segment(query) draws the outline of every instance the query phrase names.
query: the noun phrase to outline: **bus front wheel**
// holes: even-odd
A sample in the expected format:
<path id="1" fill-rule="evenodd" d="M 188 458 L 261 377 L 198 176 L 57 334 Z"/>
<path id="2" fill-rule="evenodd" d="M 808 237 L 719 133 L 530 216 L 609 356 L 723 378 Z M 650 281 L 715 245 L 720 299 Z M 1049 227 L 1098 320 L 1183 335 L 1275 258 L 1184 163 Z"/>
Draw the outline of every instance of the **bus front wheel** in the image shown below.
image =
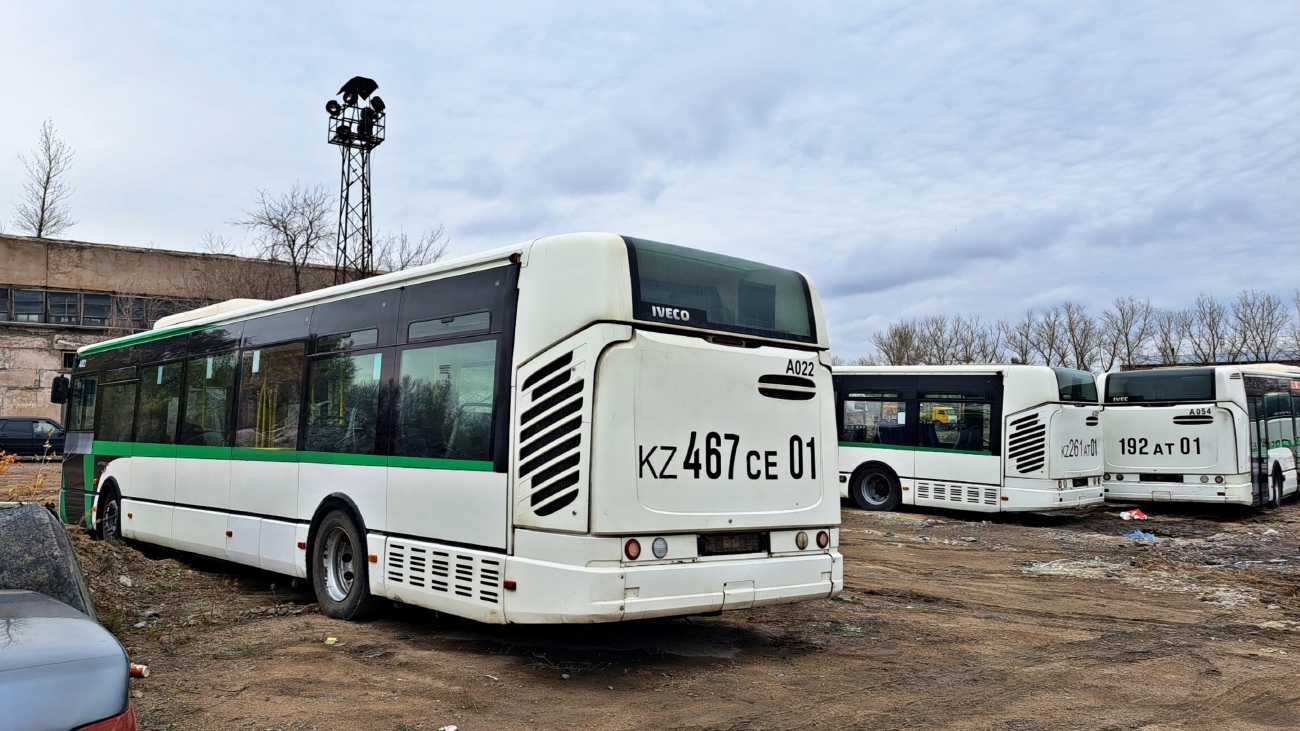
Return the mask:
<path id="1" fill-rule="evenodd" d="M 352 517 L 344 510 L 334 510 L 325 515 L 316 531 L 312 554 L 313 558 L 312 583 L 322 613 L 332 618 L 347 620 L 363 619 L 373 611 L 375 603 L 368 586 L 368 562 L 365 539 Z"/>
<path id="2" fill-rule="evenodd" d="M 108 485 L 105 490 L 99 504 L 99 522 L 98 533 L 100 538 L 107 543 L 113 544 L 122 543 L 121 520 L 121 501 L 120 494 L 115 485 Z"/>
<path id="3" fill-rule="evenodd" d="M 869 467 L 857 473 L 851 487 L 850 495 L 856 504 L 864 510 L 877 511 L 891 511 L 897 507 L 901 499 L 901 491 L 898 479 L 891 473 L 879 467 Z"/>

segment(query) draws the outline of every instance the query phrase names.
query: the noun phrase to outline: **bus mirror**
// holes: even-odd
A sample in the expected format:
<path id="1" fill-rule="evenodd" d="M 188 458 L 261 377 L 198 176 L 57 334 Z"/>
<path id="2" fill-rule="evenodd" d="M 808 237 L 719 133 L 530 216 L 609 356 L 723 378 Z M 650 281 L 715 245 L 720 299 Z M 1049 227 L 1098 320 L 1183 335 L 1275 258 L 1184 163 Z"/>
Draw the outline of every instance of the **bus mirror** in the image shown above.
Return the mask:
<path id="1" fill-rule="evenodd" d="M 60 375 L 55 378 L 52 385 L 51 396 L 51 403 L 58 404 L 63 404 L 67 402 L 69 389 L 69 379 L 65 376 Z"/>

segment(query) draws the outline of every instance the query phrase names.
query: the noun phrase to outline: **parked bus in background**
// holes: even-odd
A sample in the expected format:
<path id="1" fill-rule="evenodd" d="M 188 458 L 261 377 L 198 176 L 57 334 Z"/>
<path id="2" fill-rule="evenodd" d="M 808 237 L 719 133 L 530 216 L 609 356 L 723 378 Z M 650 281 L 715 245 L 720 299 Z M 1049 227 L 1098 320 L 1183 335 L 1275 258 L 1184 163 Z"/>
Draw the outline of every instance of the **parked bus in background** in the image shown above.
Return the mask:
<path id="1" fill-rule="evenodd" d="M 1283 497 L 1297 492 L 1297 424 L 1300 408 L 1300 368 L 1268 364 L 1249 366 L 1177 367 L 1111 373 L 1104 376 L 1103 432 L 1105 436 L 1106 473 L 1104 479 L 1107 499 L 1219 503 L 1275 507 Z"/>
<path id="2" fill-rule="evenodd" d="M 841 589 L 832 387 L 825 326 L 813 284 L 796 272 L 721 255 L 610 234 L 574 234 L 548 238 L 270 302 L 220 305 L 162 319 L 154 330 L 80 349 L 74 372 L 60 506 L 65 521 L 92 526 L 110 540 L 122 536 L 309 579 L 325 615 L 348 619 L 365 616 L 379 596 L 493 623 L 598 622 L 713 612 L 832 596 Z"/>
<path id="3" fill-rule="evenodd" d="M 1102 460 L 1096 384 L 1090 372 L 1026 365 L 973 365 L 965 366 L 917 366 L 835 367 L 834 373 L 840 441 L 839 462 L 841 493 L 865 510 L 891 510 L 900 505 L 922 505 L 987 512 L 1043 510 L 1080 507 L 1102 502 Z"/>

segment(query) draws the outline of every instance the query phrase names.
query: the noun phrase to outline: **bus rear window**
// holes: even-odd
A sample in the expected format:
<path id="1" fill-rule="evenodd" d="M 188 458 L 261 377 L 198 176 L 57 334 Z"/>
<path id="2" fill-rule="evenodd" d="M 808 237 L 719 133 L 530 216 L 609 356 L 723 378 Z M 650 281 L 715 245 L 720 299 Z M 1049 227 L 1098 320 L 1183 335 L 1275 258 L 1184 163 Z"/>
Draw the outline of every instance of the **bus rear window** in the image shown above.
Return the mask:
<path id="1" fill-rule="evenodd" d="M 1168 371 L 1138 371 L 1112 374 L 1106 378 L 1106 403 L 1129 403 L 1213 401 L 1215 397 L 1214 369 L 1188 369 L 1174 372 Z"/>
<path id="2" fill-rule="evenodd" d="M 1053 367 L 1052 369 L 1056 375 L 1060 401 L 1092 403 L 1098 403 L 1098 394 L 1095 380 L 1092 374 L 1085 371 Z"/>
<path id="3" fill-rule="evenodd" d="M 624 236 L 628 249 L 631 268 L 635 318 L 640 320 L 803 342 L 816 342 L 816 337 L 809 291 L 803 277 L 796 272 L 723 255 Z"/>

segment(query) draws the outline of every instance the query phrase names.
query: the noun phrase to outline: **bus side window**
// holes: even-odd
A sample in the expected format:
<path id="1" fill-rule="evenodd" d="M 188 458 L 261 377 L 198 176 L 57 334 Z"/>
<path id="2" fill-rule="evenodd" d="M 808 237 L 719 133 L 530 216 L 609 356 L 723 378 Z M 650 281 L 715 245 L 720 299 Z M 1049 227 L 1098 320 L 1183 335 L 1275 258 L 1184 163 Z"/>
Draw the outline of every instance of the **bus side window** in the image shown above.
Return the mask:
<path id="1" fill-rule="evenodd" d="M 182 382 L 183 362 L 174 362 L 141 368 L 140 393 L 140 402 L 135 441 L 140 442 L 170 444 L 175 444 L 179 417 L 179 405 Z"/>
<path id="2" fill-rule="evenodd" d="M 958 451 L 989 451 L 992 404 L 960 401 L 947 402 L 921 401 L 920 408 L 922 427 L 921 446 L 950 449 Z"/>
<path id="3" fill-rule="evenodd" d="M 308 414 L 305 449 L 309 451 L 361 454 L 373 454 L 378 432 L 379 397 L 383 359 L 381 352 L 357 355 L 343 355 L 314 358 L 310 364 Z"/>
<path id="4" fill-rule="evenodd" d="M 95 436 L 97 441 L 117 442 L 128 442 L 132 440 L 136 402 L 137 381 L 105 383 L 100 389 L 98 400 L 98 415 L 95 420 L 96 428 Z"/>
<path id="5" fill-rule="evenodd" d="M 274 449 L 297 449 L 303 364 L 305 349 L 304 342 L 286 344 L 242 351 L 240 366 L 241 371 L 235 445 L 239 447 Z"/>
<path id="6" fill-rule="evenodd" d="M 843 406 L 843 428 L 840 439 L 846 442 L 904 445 L 906 441 L 904 425 L 905 421 L 906 401 L 883 401 L 845 400 Z"/>
<path id="7" fill-rule="evenodd" d="M 179 443 L 187 445 L 229 447 L 231 443 L 229 418 L 234 397 L 235 352 L 221 355 L 202 357 L 187 361 L 185 379 L 185 411 Z"/>
<path id="8" fill-rule="evenodd" d="M 401 352 L 396 443 L 396 454 L 400 456 L 472 460 L 492 460 L 492 420 L 496 366 L 497 340 L 490 339 L 476 342 L 447 344 L 407 349 Z"/>
<path id="9" fill-rule="evenodd" d="M 95 422 L 95 398 L 97 379 L 94 375 L 76 378 L 71 395 L 71 401 L 70 430 L 93 430 Z"/>

